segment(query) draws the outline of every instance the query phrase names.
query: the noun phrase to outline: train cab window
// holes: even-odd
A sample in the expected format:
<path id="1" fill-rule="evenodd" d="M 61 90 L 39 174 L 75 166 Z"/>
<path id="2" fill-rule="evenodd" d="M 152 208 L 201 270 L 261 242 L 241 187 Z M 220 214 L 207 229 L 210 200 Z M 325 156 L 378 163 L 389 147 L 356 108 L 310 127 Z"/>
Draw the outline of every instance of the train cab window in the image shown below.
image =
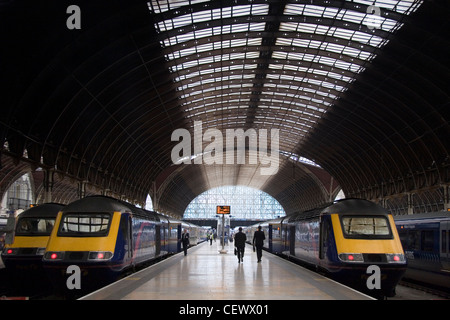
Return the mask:
<path id="1" fill-rule="evenodd" d="M 80 213 L 65 213 L 63 215 L 58 233 L 59 236 L 106 236 L 109 230 L 111 215 L 107 213 L 94 213 L 90 214 Z"/>
<path id="2" fill-rule="evenodd" d="M 342 216 L 341 220 L 342 224 L 342 228 L 344 233 L 344 238 L 365 239 L 392 239 L 392 233 L 387 218 L 383 216 L 370 217 L 364 216 Z"/>
<path id="3" fill-rule="evenodd" d="M 24 218 L 19 218 L 16 229 L 16 235 L 23 236 L 41 236 L 50 235 L 53 228 L 55 222 L 55 218 L 49 218 L 29 217 Z"/>

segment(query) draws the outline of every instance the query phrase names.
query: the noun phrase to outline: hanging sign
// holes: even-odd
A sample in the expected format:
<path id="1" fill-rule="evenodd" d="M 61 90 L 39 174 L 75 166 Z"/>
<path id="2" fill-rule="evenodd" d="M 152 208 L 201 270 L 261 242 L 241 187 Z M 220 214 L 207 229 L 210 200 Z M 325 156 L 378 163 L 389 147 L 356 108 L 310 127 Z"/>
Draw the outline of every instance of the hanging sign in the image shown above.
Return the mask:
<path id="1" fill-rule="evenodd" d="M 216 214 L 230 214 L 230 206 L 217 206 Z"/>

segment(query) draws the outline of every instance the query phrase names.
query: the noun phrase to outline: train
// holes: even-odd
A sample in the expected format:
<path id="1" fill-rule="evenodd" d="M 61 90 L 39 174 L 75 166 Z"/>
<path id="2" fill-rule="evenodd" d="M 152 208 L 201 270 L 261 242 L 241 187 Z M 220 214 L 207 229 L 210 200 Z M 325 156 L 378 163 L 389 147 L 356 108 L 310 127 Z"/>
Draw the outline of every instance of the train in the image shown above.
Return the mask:
<path id="1" fill-rule="evenodd" d="M 61 211 L 64 205 L 55 203 L 47 203 L 27 209 L 18 216 L 14 232 L 13 243 L 5 245 L 1 255 L 4 264 L 8 275 L 8 287 L 18 289 L 26 290 L 41 287 L 45 285 L 45 274 L 42 265 L 42 258 L 45 252 L 50 235 L 56 220 L 58 212 Z"/>
<path id="2" fill-rule="evenodd" d="M 450 293 L 450 212 L 435 212 L 430 213 L 396 216 L 395 222 L 405 253 L 408 263 L 408 267 L 404 275 L 405 279 L 432 286 L 444 292 Z"/>
<path id="3" fill-rule="evenodd" d="M 323 273 L 340 282 L 362 291 L 367 292 L 374 296 L 385 297 L 391 297 L 395 295 L 395 288 L 407 268 L 407 262 L 394 221 L 393 216 L 380 206 L 370 201 L 362 199 L 343 199 L 309 211 L 301 212 L 248 227 L 245 230 L 248 242 L 252 243 L 253 234 L 257 227 L 261 226 L 266 235 L 264 247 L 269 252 L 283 256 L 289 259 L 309 266 Z M 379 286 L 373 276 L 376 271 L 369 266 L 376 266 L 379 271 Z"/>
<path id="4" fill-rule="evenodd" d="M 191 245 L 204 240 L 202 228 L 194 225 L 173 220 L 156 212 L 138 208 L 126 202 L 104 196 L 89 196 L 71 203 L 62 209 L 58 214 L 43 257 L 43 267 L 52 283 L 56 292 L 67 291 L 67 284 L 71 274 L 72 266 L 79 268 L 80 280 L 80 292 L 89 292 L 106 285 L 133 271 L 137 267 L 167 256 L 180 251 L 179 240 L 181 236 L 182 229 L 187 228 L 192 235 Z"/>

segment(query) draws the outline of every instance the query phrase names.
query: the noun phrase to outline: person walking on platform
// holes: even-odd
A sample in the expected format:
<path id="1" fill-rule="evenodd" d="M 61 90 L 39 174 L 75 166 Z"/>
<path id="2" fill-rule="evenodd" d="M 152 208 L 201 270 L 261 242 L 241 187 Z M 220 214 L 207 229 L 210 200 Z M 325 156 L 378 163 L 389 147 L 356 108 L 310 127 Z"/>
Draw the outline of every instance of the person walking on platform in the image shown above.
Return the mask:
<path id="1" fill-rule="evenodd" d="M 181 239 L 181 240 L 183 247 L 184 254 L 186 257 L 187 253 L 187 250 L 190 243 L 189 236 L 189 234 L 185 228 L 184 230 Z"/>
<path id="2" fill-rule="evenodd" d="M 237 252 L 238 263 L 243 262 L 244 251 L 245 249 L 246 236 L 242 231 L 242 227 L 239 227 L 239 232 L 235 234 L 234 239 L 235 245 Z"/>
<path id="3" fill-rule="evenodd" d="M 253 249 L 255 252 L 255 246 L 257 255 L 258 263 L 261 262 L 262 254 L 262 250 L 265 238 L 265 235 L 263 231 L 261 231 L 262 227 L 258 225 L 258 229 L 259 230 L 255 231 L 253 238 Z"/>

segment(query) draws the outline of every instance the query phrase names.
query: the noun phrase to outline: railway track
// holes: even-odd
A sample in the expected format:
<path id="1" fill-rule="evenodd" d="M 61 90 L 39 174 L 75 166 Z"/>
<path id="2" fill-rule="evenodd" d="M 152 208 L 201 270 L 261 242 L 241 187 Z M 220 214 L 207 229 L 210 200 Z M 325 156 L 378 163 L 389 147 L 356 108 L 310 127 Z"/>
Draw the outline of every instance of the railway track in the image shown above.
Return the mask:
<path id="1" fill-rule="evenodd" d="M 403 279 L 399 282 L 399 286 L 400 285 L 418 290 L 434 295 L 441 297 L 445 299 L 450 299 L 450 292 L 446 291 L 445 290 L 440 288 L 434 287 L 428 284 L 418 282 L 413 280 L 407 279 Z"/>

